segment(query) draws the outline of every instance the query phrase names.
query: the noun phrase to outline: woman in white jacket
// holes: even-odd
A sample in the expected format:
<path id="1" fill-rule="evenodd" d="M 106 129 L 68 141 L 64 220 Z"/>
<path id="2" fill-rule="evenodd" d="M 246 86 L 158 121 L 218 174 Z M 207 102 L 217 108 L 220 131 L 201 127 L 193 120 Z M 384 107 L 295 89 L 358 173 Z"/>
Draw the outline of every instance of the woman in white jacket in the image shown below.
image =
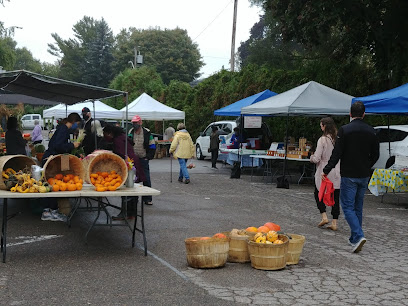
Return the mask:
<path id="1" fill-rule="evenodd" d="M 311 162 L 316 164 L 315 183 L 316 186 L 314 194 L 317 205 L 322 217 L 321 221 L 318 225 L 319 228 L 329 223 L 326 211 L 326 206 L 321 200 L 320 202 L 318 196 L 321 185 L 321 174 L 331 156 L 337 135 L 337 129 L 333 120 L 331 117 L 327 117 L 320 120 L 320 125 L 323 135 L 318 139 L 316 150 L 310 158 Z M 336 166 L 327 176 L 332 183 L 335 190 L 334 195 L 335 204 L 332 207 L 331 213 L 333 218 L 332 223 L 327 227 L 330 229 L 336 231 L 337 229 L 337 223 L 340 212 L 339 198 L 340 190 L 340 183 L 341 179 L 340 172 L 340 162 L 338 162 Z"/>

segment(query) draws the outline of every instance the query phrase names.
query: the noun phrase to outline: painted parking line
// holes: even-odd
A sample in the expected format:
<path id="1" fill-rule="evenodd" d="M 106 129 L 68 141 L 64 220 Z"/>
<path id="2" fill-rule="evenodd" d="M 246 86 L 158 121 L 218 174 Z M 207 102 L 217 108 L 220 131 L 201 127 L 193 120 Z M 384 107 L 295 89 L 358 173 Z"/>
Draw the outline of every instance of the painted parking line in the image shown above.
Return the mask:
<path id="1" fill-rule="evenodd" d="M 7 247 L 13 246 L 26 244 L 39 242 L 43 241 L 58 238 L 63 236 L 61 235 L 44 235 L 40 236 L 21 236 L 13 238 L 13 239 L 18 240 L 23 240 L 21 241 L 11 243 L 7 243 Z"/>

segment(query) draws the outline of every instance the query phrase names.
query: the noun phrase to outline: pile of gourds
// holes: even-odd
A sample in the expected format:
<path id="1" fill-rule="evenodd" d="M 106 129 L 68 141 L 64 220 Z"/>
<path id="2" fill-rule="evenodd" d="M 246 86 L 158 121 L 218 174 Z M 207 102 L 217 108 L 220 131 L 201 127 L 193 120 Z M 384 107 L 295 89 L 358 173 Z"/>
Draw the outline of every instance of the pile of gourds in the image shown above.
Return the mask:
<path id="1" fill-rule="evenodd" d="M 48 183 L 44 183 L 40 180 L 38 181 L 31 177 L 31 173 L 25 173 L 21 170 L 17 172 L 13 168 L 9 168 L 2 171 L 2 176 L 6 186 L 6 189 L 12 192 L 29 193 L 43 193 L 51 191 L 51 189 Z"/>

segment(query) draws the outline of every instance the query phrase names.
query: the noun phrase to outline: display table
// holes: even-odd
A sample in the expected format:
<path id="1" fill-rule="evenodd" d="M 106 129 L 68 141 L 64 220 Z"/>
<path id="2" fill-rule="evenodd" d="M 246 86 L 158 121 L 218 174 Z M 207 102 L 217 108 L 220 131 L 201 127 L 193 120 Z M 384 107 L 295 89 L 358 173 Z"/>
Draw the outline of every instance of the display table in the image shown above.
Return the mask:
<path id="1" fill-rule="evenodd" d="M 249 157 L 253 159 L 251 160 L 261 159 L 265 160 L 266 167 L 265 168 L 264 175 L 266 174 L 267 177 L 270 176 L 272 181 L 274 177 L 276 177 L 280 169 L 275 169 L 277 170 L 273 171 L 273 166 L 274 166 L 273 162 L 280 161 L 280 162 L 284 161 L 285 157 L 266 155 L 250 155 Z M 310 163 L 310 159 L 289 158 L 285 158 L 289 161 L 303 162 L 303 170 L 301 175 L 298 181 L 298 185 L 303 179 L 309 178 L 313 178 L 313 176 L 309 177 L 307 175 L 306 166 Z M 287 176 L 290 176 L 289 172 Z M 251 179 L 252 177 L 252 172 L 251 174 Z"/>
<path id="2" fill-rule="evenodd" d="M 238 153 L 241 159 L 241 168 L 244 167 L 258 167 L 262 166 L 262 159 L 258 159 L 255 161 L 250 158 L 250 155 L 263 155 L 267 153 L 267 150 L 244 149 L 243 149 L 220 149 L 220 152 L 223 153 L 228 154 L 228 156 L 226 162 L 231 165 L 235 164 L 233 163 L 237 161 L 238 161 Z"/>
<path id="3" fill-rule="evenodd" d="M 96 225 L 101 211 L 106 211 L 106 207 L 110 205 L 102 201 L 102 198 L 111 197 L 122 197 L 153 196 L 160 195 L 160 191 L 155 189 L 135 184 L 135 187 L 131 188 L 125 188 L 123 187 L 115 191 L 111 191 L 99 192 L 95 191 L 93 185 L 85 184 L 82 190 L 76 191 L 53 192 L 43 193 L 20 193 L 0 190 L 0 196 L 3 200 L 3 215 L 2 222 L 1 245 L 1 251 L 3 254 L 3 263 L 6 259 L 7 239 L 7 223 L 9 219 L 13 217 L 13 215 L 8 216 L 8 199 L 19 199 L 58 198 L 96 198 L 98 203 L 98 213 L 93 223 L 86 234 L 87 235 L 92 228 Z M 134 220 L 133 228 L 130 227 L 132 234 L 132 248 L 135 244 L 135 232 L 138 231 L 142 233 L 144 242 L 145 255 L 147 255 L 147 244 L 144 227 L 144 205 L 141 203 L 141 212 Z M 141 221 L 141 229 L 137 228 L 137 217 L 140 217 Z M 109 223 L 106 223 L 107 226 L 113 226 Z"/>
<path id="4" fill-rule="evenodd" d="M 404 192 L 408 191 L 408 171 L 403 171 L 388 169 L 375 169 L 373 173 L 369 182 L 368 188 L 372 194 L 377 196 L 385 194 L 390 187 L 394 192 Z"/>

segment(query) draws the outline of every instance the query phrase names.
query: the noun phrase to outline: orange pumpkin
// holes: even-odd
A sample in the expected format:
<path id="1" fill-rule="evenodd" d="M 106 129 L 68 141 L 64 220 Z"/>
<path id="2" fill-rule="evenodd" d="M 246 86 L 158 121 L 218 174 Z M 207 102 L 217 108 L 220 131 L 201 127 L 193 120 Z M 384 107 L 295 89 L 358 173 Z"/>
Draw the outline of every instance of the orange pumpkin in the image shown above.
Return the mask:
<path id="1" fill-rule="evenodd" d="M 272 231 L 280 231 L 281 229 L 281 227 L 280 226 L 276 224 L 271 222 L 268 222 L 263 225 L 267 227 Z"/>
<path id="2" fill-rule="evenodd" d="M 266 226 L 261 226 L 257 229 L 257 233 L 258 232 L 266 233 L 270 231 L 270 229 Z"/>
<path id="3" fill-rule="evenodd" d="M 258 228 L 256 227 L 249 227 L 245 229 L 247 230 L 245 231 L 250 232 L 257 232 Z"/>
<path id="4" fill-rule="evenodd" d="M 63 175 L 61 174 L 57 174 L 57 176 L 56 174 L 54 178 L 58 180 L 62 180 L 63 179 Z"/>
<path id="5" fill-rule="evenodd" d="M 221 233 L 217 233 L 213 235 L 213 238 L 227 238 L 227 236 Z"/>

